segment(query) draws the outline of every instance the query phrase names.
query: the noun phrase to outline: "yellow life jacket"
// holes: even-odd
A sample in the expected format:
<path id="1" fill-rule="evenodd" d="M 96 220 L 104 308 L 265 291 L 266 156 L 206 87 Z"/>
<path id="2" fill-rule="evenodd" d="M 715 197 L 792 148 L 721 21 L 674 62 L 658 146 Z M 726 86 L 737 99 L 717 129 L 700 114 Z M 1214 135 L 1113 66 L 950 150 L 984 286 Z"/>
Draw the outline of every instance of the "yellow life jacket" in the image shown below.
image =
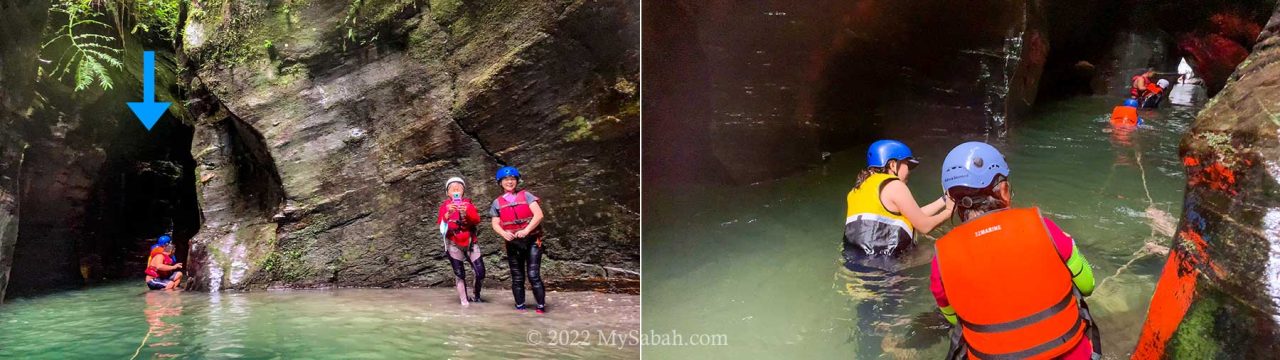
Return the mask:
<path id="1" fill-rule="evenodd" d="M 884 207 L 880 196 L 882 188 L 889 182 L 899 180 L 896 176 L 880 173 L 873 173 L 858 187 L 851 190 L 847 196 L 847 206 L 845 228 L 845 245 L 854 245 L 869 254 L 892 254 L 899 249 L 904 250 L 913 244 L 914 228 L 908 219 L 900 214 L 893 213 Z"/>

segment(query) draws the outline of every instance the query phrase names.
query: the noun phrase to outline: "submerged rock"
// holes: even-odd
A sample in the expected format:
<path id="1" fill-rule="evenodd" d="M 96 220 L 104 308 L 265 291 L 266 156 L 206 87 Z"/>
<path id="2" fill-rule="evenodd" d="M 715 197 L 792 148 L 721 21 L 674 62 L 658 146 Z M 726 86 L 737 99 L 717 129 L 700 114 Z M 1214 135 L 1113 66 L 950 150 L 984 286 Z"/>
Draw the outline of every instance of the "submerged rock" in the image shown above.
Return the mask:
<path id="1" fill-rule="evenodd" d="M 1273 84 L 1280 75 L 1280 12 L 1278 8 L 1260 36 L 1254 53 L 1244 61 L 1227 82 L 1226 86 L 1199 115 L 1189 134 L 1184 137 L 1181 150 L 1187 170 L 1188 183 L 1183 212 L 1169 257 L 1157 286 L 1134 358 L 1146 359 L 1159 358 L 1273 358 L 1280 350 L 1280 267 L 1280 162 L 1280 102 L 1280 90 Z"/>
<path id="2" fill-rule="evenodd" d="M 493 1 L 330 1 L 293 3 L 201 2 L 188 19 L 184 49 L 196 70 L 191 83 L 196 95 L 191 109 L 199 116 L 191 151 L 198 164 L 196 177 L 205 224 L 192 243 L 192 269 L 199 287 L 213 289 L 282 286 L 387 286 L 435 284 L 452 279 L 435 221 L 445 178 L 462 175 L 468 182 L 468 195 L 483 212 L 501 190 L 491 179 L 499 165 L 516 165 L 525 174 L 523 186 L 544 199 L 549 258 L 628 269 L 639 269 L 639 144 L 638 2 L 621 0 L 533 2 Z M 484 219 L 480 246 L 491 255 L 503 252 Z M 501 254 L 489 257 L 491 277 L 502 276 Z M 576 276 L 571 270 L 547 276 Z"/>

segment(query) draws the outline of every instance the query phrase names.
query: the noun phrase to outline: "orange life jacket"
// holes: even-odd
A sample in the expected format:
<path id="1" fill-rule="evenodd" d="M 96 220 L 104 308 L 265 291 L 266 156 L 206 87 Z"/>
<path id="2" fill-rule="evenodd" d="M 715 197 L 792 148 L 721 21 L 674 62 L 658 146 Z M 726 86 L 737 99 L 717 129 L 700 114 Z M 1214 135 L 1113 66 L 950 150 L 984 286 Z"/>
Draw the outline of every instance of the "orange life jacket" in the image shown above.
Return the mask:
<path id="1" fill-rule="evenodd" d="M 1146 88 L 1148 94 L 1159 94 L 1164 90 L 1161 88 L 1156 84 L 1149 82 L 1148 81 Z"/>
<path id="2" fill-rule="evenodd" d="M 505 198 L 505 196 L 499 196 L 497 200 L 500 221 L 500 225 L 504 230 L 515 232 L 524 229 L 527 224 L 532 221 L 533 215 L 530 205 L 527 201 L 526 192 L 522 190 L 514 194 L 514 200 L 509 202 Z M 537 241 L 540 245 L 541 225 L 528 236 L 528 238 L 540 239 Z"/>
<path id="3" fill-rule="evenodd" d="M 1118 127 L 1132 127 L 1137 126 L 1138 118 L 1137 109 L 1133 107 L 1123 106 L 1115 106 L 1111 115 L 1111 125 Z"/>
<path id="4" fill-rule="evenodd" d="M 1083 339 L 1087 325 L 1080 310 L 1071 274 L 1058 252 L 1037 208 L 1005 210 L 987 214 L 957 227 L 935 243 L 937 262 L 947 298 L 957 315 L 970 357 L 976 359 L 996 358 L 1047 359 L 1061 355 L 1074 348 Z"/>

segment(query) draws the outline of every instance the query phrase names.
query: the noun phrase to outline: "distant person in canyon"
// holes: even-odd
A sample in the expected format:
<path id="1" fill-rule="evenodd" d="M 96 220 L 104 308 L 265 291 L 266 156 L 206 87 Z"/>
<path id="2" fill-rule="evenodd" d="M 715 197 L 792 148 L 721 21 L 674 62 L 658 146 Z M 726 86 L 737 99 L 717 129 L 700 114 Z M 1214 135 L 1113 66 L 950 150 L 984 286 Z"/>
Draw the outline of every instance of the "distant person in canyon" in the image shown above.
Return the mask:
<path id="1" fill-rule="evenodd" d="M 1134 99 L 1125 99 L 1123 104 L 1113 108 L 1113 110 L 1110 121 L 1113 126 L 1117 128 L 1131 128 L 1143 124 L 1143 120 L 1139 116 L 1137 112 L 1139 104 L 1138 100 Z"/>
<path id="2" fill-rule="evenodd" d="M 844 238 L 844 257 L 847 267 L 867 265 L 867 261 L 892 263 L 896 259 L 914 247 L 914 231 L 928 233 L 950 217 L 954 204 L 944 196 L 923 207 L 919 206 L 906 184 L 912 168 L 919 164 L 907 144 L 894 140 L 880 140 L 870 145 L 867 155 L 867 167 L 859 173 L 852 190 L 847 194 L 847 205 Z M 884 266 L 871 266 L 879 268 L 894 268 L 889 263 Z"/>
<path id="3" fill-rule="evenodd" d="M 1165 91 L 1171 83 L 1165 79 L 1159 79 L 1156 83 L 1148 85 L 1148 90 L 1142 99 L 1142 108 L 1157 108 L 1164 98 L 1165 96 Z"/>
<path id="4" fill-rule="evenodd" d="M 1071 237 L 1035 208 L 1013 208 L 1008 165 L 999 151 L 986 143 L 970 142 L 955 147 L 943 162 L 942 181 L 948 195 L 957 202 L 956 212 L 963 222 L 936 242 L 931 274 L 930 289 L 943 316 L 959 329 L 953 330 L 950 358 L 1000 358 L 1090 359 L 1100 345 L 1098 332 L 1084 299 L 1093 292 L 1095 284 L 1091 268 Z"/>
<path id="5" fill-rule="evenodd" d="M 445 191 L 446 198 L 438 210 L 438 222 L 445 241 L 445 249 L 455 275 L 455 283 L 461 304 L 466 307 L 472 302 L 484 302 L 480 296 L 485 273 L 481 250 L 477 240 L 477 226 L 480 222 L 478 211 L 469 198 L 464 197 L 466 184 L 462 178 L 454 177 L 446 180 Z M 470 263 L 475 273 L 475 280 L 473 288 L 474 296 L 469 298 L 466 287 L 466 275 L 464 263 Z"/>
<path id="6" fill-rule="evenodd" d="M 1134 99 L 1143 99 L 1149 90 L 1148 87 L 1154 84 L 1151 78 L 1155 73 L 1154 68 L 1147 68 L 1144 72 L 1131 78 L 1130 89 L 1130 97 Z"/>
<path id="7" fill-rule="evenodd" d="M 1178 72 L 1179 76 L 1178 80 L 1178 84 L 1187 84 L 1196 83 L 1200 82 L 1195 78 L 1194 70 L 1188 63 L 1185 58 L 1182 58 L 1178 66 Z"/>
<path id="8" fill-rule="evenodd" d="M 542 210 L 539 203 L 540 199 L 529 191 L 518 188 L 521 183 L 521 174 L 514 166 L 504 166 L 497 171 L 495 178 L 500 184 L 505 193 L 493 201 L 489 214 L 492 219 L 492 228 L 505 240 L 512 282 L 512 290 L 517 311 L 526 311 L 524 286 L 526 275 L 529 281 L 537 303 L 536 312 L 540 314 L 545 313 L 545 289 L 540 273 L 541 256 L 544 250 L 542 242 L 543 232 L 540 226 L 544 218 Z"/>
<path id="9" fill-rule="evenodd" d="M 145 272 L 146 276 L 146 284 L 152 290 L 174 290 L 178 287 L 183 276 L 183 264 L 175 262 L 173 256 L 175 249 L 175 245 L 170 242 L 161 247 L 162 251 L 157 254 L 153 253 L 148 260 L 148 265 Z"/>

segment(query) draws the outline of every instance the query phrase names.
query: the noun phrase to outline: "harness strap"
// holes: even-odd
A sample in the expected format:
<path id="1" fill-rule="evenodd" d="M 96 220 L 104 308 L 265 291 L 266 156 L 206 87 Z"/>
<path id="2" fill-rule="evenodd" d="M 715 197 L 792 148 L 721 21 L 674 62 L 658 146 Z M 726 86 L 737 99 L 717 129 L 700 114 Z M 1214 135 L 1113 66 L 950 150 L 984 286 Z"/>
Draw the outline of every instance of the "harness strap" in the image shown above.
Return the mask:
<path id="1" fill-rule="evenodd" d="M 1074 286 L 1058 303 L 1050 307 L 1030 315 L 1010 321 L 992 324 L 978 324 L 967 321 L 963 318 L 959 318 L 960 323 L 967 329 L 971 331 L 983 333 L 991 333 L 1004 332 L 1016 330 L 1026 326 L 1034 324 L 1049 318 L 1059 313 L 1067 308 L 1074 299 Z"/>
<path id="2" fill-rule="evenodd" d="M 1070 340 L 1074 335 L 1085 323 L 1083 319 L 1078 319 L 1075 323 L 1075 325 L 1062 335 L 1034 347 L 1019 351 L 1010 353 L 994 354 L 987 354 L 975 348 L 970 344 L 968 350 L 983 359 L 1007 359 L 1011 360 L 1020 359 L 1025 359 L 1052 349 Z"/>

